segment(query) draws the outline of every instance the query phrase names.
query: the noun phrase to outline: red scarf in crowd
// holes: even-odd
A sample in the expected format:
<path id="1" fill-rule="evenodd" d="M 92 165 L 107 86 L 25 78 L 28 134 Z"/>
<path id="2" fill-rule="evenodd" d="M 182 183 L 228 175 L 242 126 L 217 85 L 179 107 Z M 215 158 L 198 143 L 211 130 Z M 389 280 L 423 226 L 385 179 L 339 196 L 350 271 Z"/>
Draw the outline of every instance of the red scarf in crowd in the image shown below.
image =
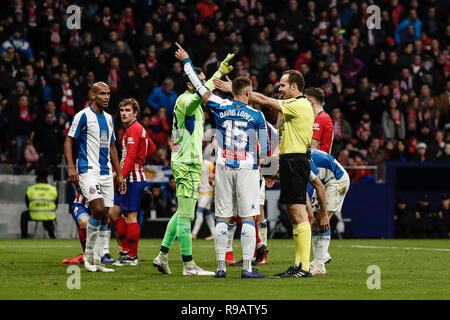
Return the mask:
<path id="1" fill-rule="evenodd" d="M 19 103 L 18 102 L 19 112 L 19 118 L 25 121 L 29 122 L 32 120 L 29 110 L 30 109 L 26 106 L 24 106 Z"/>
<path id="2" fill-rule="evenodd" d="M 120 81 L 120 78 L 118 74 L 119 68 L 119 67 L 115 69 L 110 69 L 108 77 L 108 85 L 110 89 L 111 92 L 117 92 L 118 90 L 118 85 Z"/>
<path id="3" fill-rule="evenodd" d="M 68 115 L 74 115 L 74 102 L 71 88 L 69 84 L 63 84 L 62 87 L 62 96 L 60 110 L 63 111 Z"/>

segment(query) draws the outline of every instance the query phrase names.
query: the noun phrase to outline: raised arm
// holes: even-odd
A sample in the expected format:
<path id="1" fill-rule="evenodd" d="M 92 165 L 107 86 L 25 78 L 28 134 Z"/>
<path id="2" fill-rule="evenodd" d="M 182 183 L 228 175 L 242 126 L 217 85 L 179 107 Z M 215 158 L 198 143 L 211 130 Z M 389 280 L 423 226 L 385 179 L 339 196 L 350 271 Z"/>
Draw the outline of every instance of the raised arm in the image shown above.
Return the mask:
<path id="1" fill-rule="evenodd" d="M 224 100 L 213 94 L 203 83 L 198 76 L 186 51 L 177 43 L 175 43 L 178 48 L 175 54 L 176 58 L 182 62 L 184 70 L 190 81 L 194 87 L 197 93 L 202 99 L 206 103 L 209 105 L 216 105 L 216 104 L 220 105 Z"/>

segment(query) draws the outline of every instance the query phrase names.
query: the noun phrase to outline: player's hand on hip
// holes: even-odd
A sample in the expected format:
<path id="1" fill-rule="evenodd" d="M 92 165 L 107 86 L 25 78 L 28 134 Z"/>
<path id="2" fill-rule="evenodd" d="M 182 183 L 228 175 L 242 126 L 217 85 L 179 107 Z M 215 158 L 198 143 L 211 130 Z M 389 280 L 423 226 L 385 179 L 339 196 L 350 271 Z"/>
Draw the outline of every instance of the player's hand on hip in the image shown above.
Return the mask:
<path id="1" fill-rule="evenodd" d="M 184 60 L 189 58 L 189 56 L 187 52 L 186 52 L 176 41 L 175 44 L 178 48 L 176 52 L 175 53 L 175 57 L 181 61 L 185 61 Z"/>
<path id="2" fill-rule="evenodd" d="M 232 91 L 232 81 L 228 78 L 230 77 L 226 76 L 227 81 L 225 81 L 218 79 L 214 78 L 213 81 L 215 88 L 223 92 L 231 93 Z"/>
<path id="3" fill-rule="evenodd" d="M 226 75 L 232 71 L 233 70 L 233 66 L 228 64 L 231 59 L 234 58 L 235 54 L 234 53 L 232 54 L 228 54 L 226 58 L 220 63 L 219 70 L 222 74 L 222 75 Z"/>

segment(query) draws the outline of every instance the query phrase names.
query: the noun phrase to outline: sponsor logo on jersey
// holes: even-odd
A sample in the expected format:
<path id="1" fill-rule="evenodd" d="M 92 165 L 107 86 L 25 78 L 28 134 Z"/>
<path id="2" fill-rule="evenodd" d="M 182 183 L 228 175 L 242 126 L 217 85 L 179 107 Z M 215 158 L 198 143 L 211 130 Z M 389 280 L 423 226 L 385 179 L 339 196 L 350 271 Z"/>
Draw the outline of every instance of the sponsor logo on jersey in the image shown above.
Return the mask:
<path id="1" fill-rule="evenodd" d="M 314 123 L 313 126 L 313 130 L 320 130 L 320 124 L 318 123 Z"/>
<path id="2" fill-rule="evenodd" d="M 127 139 L 127 143 L 130 144 L 134 144 L 134 140 L 133 137 L 128 137 Z"/>
<path id="3" fill-rule="evenodd" d="M 101 131 L 100 140 L 100 146 L 103 148 L 108 148 L 108 136 L 107 131 L 103 130 Z"/>
<path id="4" fill-rule="evenodd" d="M 96 188 L 92 186 L 89 188 L 89 193 L 92 194 L 94 194 L 96 192 Z"/>
<path id="5" fill-rule="evenodd" d="M 246 151 L 244 150 L 222 149 L 222 158 L 236 160 L 246 160 Z"/>

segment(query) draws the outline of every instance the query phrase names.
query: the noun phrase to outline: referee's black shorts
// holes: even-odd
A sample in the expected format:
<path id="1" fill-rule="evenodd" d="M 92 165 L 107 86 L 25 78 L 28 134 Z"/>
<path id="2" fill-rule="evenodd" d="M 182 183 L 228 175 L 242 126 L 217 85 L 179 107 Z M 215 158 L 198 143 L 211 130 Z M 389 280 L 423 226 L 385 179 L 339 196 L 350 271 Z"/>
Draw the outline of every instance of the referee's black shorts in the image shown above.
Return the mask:
<path id="1" fill-rule="evenodd" d="M 286 154 L 280 155 L 279 172 L 280 170 L 280 187 L 281 185 L 280 202 L 283 204 L 306 204 L 306 190 L 309 179 L 310 171 L 310 164 L 306 155 L 304 154 L 297 153 L 295 154 Z"/>

